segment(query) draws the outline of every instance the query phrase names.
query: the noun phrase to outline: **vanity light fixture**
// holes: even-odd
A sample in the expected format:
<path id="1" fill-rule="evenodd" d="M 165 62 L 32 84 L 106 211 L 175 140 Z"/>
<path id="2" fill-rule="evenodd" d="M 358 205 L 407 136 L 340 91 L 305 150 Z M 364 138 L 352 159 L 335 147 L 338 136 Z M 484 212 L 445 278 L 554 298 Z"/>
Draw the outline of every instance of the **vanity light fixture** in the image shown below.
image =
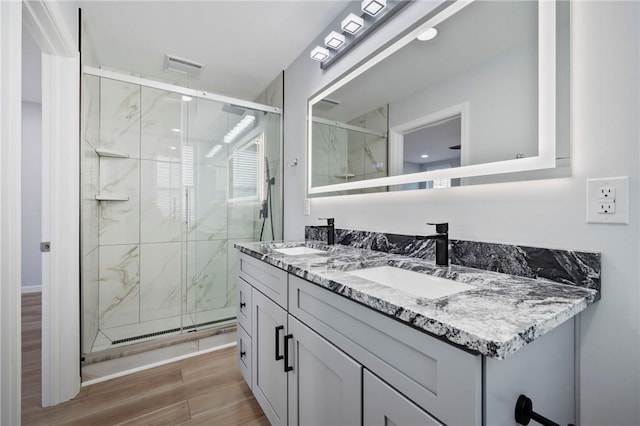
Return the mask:
<path id="1" fill-rule="evenodd" d="M 327 58 L 329 57 L 329 50 L 320 46 L 316 46 L 311 52 L 310 57 L 315 60 L 321 62 Z"/>
<path id="2" fill-rule="evenodd" d="M 314 47 L 310 54 L 311 59 L 318 61 L 321 69 L 326 69 L 339 58 L 348 53 L 351 49 L 364 40 L 374 31 L 386 22 L 406 6 L 410 4 L 411 0 L 359 0 L 361 11 L 355 10 L 349 13 L 340 23 L 340 30 L 332 31 L 324 38 L 324 42 L 325 46 L 331 49 L 326 49 L 321 45 Z M 357 7 L 357 2 L 352 7 Z"/>
<path id="3" fill-rule="evenodd" d="M 372 16 L 375 16 L 383 10 L 385 9 L 386 5 L 386 0 L 363 0 L 361 4 L 361 10 L 366 13 Z"/>
<path id="4" fill-rule="evenodd" d="M 360 17 L 353 13 L 350 13 L 341 23 L 341 29 L 346 32 L 350 34 L 354 34 L 358 32 L 364 25 L 364 20 Z"/>
<path id="5" fill-rule="evenodd" d="M 230 143 L 234 141 L 238 136 L 253 124 L 255 120 L 255 116 L 251 115 L 247 115 L 240 120 L 223 138 L 224 143 Z"/>
<path id="6" fill-rule="evenodd" d="M 417 37 L 418 40 L 423 41 L 427 41 L 431 40 L 437 36 L 438 32 L 436 28 L 432 27 L 431 27 L 420 33 Z"/>
<path id="7" fill-rule="evenodd" d="M 329 47 L 333 49 L 337 49 L 342 46 L 345 42 L 345 36 L 335 31 L 332 31 L 325 37 L 324 42 L 327 47 Z"/>

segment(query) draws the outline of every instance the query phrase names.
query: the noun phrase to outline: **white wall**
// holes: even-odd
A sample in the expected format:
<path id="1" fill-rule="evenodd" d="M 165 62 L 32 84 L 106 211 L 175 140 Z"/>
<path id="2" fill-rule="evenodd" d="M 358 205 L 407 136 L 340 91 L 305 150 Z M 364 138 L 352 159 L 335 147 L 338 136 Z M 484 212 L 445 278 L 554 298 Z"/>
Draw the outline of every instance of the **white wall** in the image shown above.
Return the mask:
<path id="1" fill-rule="evenodd" d="M 537 116 L 537 71 L 536 52 L 531 42 L 514 48 L 449 78 L 440 81 L 389 106 L 389 127 L 394 127 L 468 102 L 470 136 L 467 152 L 462 152 L 463 165 L 477 164 L 514 159 L 519 152 L 528 157 L 538 156 L 538 136 L 537 121 L 530 119 Z M 500 71 L 505 69 L 513 70 L 507 75 Z"/>
<path id="2" fill-rule="evenodd" d="M 640 425 L 640 339 L 639 198 L 640 82 L 640 2 L 575 1 L 573 5 L 571 125 L 572 137 L 572 176 L 568 178 L 457 187 L 444 190 L 409 191 L 352 196 L 313 198 L 310 217 L 303 216 L 303 200 L 305 196 L 305 106 L 307 98 L 379 46 L 381 40 L 394 35 L 430 7 L 428 2 L 414 3 L 324 74 L 309 58 L 307 49 L 285 72 L 285 162 L 298 157 L 299 166 L 285 170 L 285 239 L 298 240 L 304 238 L 304 225 L 318 225 L 318 217 L 335 217 L 337 227 L 411 234 L 429 231 L 424 223 L 428 221 L 449 221 L 452 238 L 596 251 L 602 252 L 602 299 L 581 315 L 580 366 L 580 423 L 584 425 Z M 630 225 L 597 225 L 585 223 L 585 180 L 589 178 L 630 175 Z"/>
<path id="3" fill-rule="evenodd" d="M 23 290 L 27 287 L 40 287 L 42 280 L 41 255 L 39 245 L 41 238 L 41 161 L 42 113 L 40 104 L 29 102 L 22 102 L 22 156 L 21 160 L 22 188 L 22 284 Z"/>

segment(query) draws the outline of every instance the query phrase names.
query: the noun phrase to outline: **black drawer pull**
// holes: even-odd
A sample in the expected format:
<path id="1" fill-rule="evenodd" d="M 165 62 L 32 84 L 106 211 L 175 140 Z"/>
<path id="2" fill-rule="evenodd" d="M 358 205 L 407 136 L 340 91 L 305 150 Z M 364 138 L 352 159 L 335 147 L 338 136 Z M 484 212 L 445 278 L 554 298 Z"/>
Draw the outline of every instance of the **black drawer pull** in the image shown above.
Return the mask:
<path id="1" fill-rule="evenodd" d="M 515 422 L 522 425 L 528 425 L 531 419 L 544 426 L 560 426 L 559 424 L 533 411 L 532 400 L 524 395 L 520 395 L 516 403 L 515 412 Z M 569 424 L 569 426 L 574 426 L 573 424 Z"/>
<path id="2" fill-rule="evenodd" d="M 284 372 L 286 373 L 293 370 L 293 366 L 289 366 L 289 340 L 293 339 L 293 334 L 289 334 L 284 337 L 285 352 L 284 350 Z"/>
<path id="3" fill-rule="evenodd" d="M 240 305 L 240 309 L 241 309 L 246 306 L 246 303 L 245 302 L 241 302 Z"/>
<path id="4" fill-rule="evenodd" d="M 240 354 L 241 359 L 243 357 L 246 355 L 246 351 L 241 351 Z"/>
<path id="5" fill-rule="evenodd" d="M 275 327 L 275 359 L 276 361 L 284 359 L 283 355 L 280 355 L 279 339 L 279 335 L 281 330 L 284 330 L 284 326 L 280 325 L 280 326 Z"/>

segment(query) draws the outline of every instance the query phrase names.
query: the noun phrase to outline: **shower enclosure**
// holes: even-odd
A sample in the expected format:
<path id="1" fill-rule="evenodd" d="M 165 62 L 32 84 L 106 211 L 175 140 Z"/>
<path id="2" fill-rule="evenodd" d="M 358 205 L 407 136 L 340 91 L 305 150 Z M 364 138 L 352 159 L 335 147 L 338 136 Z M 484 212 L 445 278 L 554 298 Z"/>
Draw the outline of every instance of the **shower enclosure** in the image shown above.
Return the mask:
<path id="1" fill-rule="evenodd" d="M 262 231 L 264 240 L 282 239 L 281 206 L 281 114 L 278 108 L 225 98 L 205 93 L 100 70 L 86 69 L 83 77 L 82 180 L 82 349 L 85 354 L 186 332 L 235 323 L 235 242 L 258 240 Z M 267 180 L 267 172 L 276 179 Z"/>

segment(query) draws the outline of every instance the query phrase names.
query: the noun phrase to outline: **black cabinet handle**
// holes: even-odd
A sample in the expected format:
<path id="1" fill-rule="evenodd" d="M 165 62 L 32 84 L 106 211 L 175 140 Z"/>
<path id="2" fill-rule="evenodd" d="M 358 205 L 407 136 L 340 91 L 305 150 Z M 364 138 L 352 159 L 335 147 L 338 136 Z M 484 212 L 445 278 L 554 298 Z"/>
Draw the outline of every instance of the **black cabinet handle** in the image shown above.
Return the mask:
<path id="1" fill-rule="evenodd" d="M 533 411 L 532 400 L 524 395 L 520 395 L 516 403 L 515 412 L 515 417 L 516 423 L 523 425 L 528 425 L 531 419 L 540 424 L 544 426 L 560 426 L 559 424 Z M 569 424 L 569 426 L 574 426 L 573 424 Z"/>
<path id="2" fill-rule="evenodd" d="M 241 351 L 240 354 L 241 359 L 243 357 L 246 355 L 246 351 Z"/>
<path id="3" fill-rule="evenodd" d="M 293 339 L 293 334 L 289 334 L 284 337 L 284 344 L 285 348 L 284 355 L 284 372 L 286 373 L 293 370 L 293 366 L 289 366 L 289 340 Z"/>
<path id="4" fill-rule="evenodd" d="M 241 309 L 246 306 L 246 303 L 245 302 L 241 302 L 240 305 L 240 307 Z"/>
<path id="5" fill-rule="evenodd" d="M 280 326 L 275 327 L 275 359 L 276 361 L 284 359 L 283 355 L 280 355 L 279 339 L 279 335 L 281 330 L 284 330 L 284 326 L 280 325 Z"/>

